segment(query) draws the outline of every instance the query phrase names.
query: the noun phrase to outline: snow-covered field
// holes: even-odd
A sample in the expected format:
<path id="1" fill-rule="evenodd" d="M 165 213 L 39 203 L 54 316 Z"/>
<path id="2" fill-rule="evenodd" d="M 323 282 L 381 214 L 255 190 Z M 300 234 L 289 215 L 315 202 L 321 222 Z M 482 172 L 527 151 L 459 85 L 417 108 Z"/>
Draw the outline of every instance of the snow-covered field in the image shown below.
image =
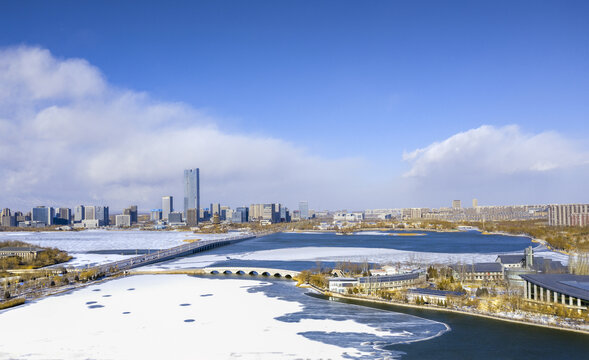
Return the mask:
<path id="1" fill-rule="evenodd" d="M 55 247 L 70 252 L 84 252 L 100 250 L 119 250 L 124 249 L 128 250 L 139 249 L 164 249 L 183 244 L 183 240 L 190 239 L 199 239 L 204 240 L 224 237 L 228 234 L 195 234 L 191 232 L 171 231 L 137 231 L 123 230 L 119 231 L 115 230 L 84 230 L 86 231 L 66 232 L 59 232 L 23 233 L 19 232 L 9 233 L 0 233 L 0 241 L 7 240 L 15 240 L 24 241 L 35 245 L 49 247 Z"/>
<path id="2" fill-rule="evenodd" d="M 178 275 L 146 275 L 119 279 L 81 289 L 68 294 L 47 298 L 31 304 L 0 312 L 0 326 L 4 329 L 26 329 L 26 335 L 21 331 L 3 331 L 0 346 L 0 358 L 37 359 L 240 359 L 329 359 L 356 358 L 370 354 L 359 347 L 349 347 L 350 340 L 365 335 L 393 342 L 416 341 L 439 335 L 448 330 L 443 324 L 407 315 L 360 307 L 359 312 L 372 312 L 388 330 L 352 320 L 349 315 L 335 319 L 310 317 L 291 321 L 277 319 L 288 314 L 303 311 L 303 304 L 265 295 L 262 291 L 251 292 L 247 289 L 266 285 L 264 281 L 253 280 L 200 278 Z M 349 310 L 352 305 L 336 304 L 318 299 L 310 299 L 322 306 Z M 421 332 L 420 339 L 404 329 L 416 328 Z M 327 341 L 312 337 L 322 333 Z M 336 344 L 339 336 L 348 345 Z"/>

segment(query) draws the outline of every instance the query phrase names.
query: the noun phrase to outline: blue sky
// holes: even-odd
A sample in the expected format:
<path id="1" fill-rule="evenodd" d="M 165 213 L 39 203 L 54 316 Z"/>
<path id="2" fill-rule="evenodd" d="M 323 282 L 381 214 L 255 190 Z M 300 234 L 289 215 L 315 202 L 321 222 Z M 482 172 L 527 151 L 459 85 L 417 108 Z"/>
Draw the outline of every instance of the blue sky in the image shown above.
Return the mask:
<path id="1" fill-rule="evenodd" d="M 311 192 L 312 182 L 298 190 L 288 201 L 316 199 L 321 208 L 348 207 L 442 206 L 455 197 L 477 197 L 488 203 L 561 202 L 589 201 L 586 195 L 575 196 L 575 186 L 565 192 L 542 193 L 544 188 L 563 182 L 542 168 L 541 173 L 510 173 L 498 169 L 499 185 L 475 186 L 478 181 L 449 181 L 433 195 L 407 178 L 416 165 L 404 155 L 487 125 L 505 137 L 507 126 L 516 125 L 518 135 L 530 140 L 548 133 L 569 146 L 571 154 L 587 154 L 589 102 L 589 3 L 582 1 L 504 1 L 482 2 L 458 1 L 315 1 L 311 2 L 229 1 L 118 2 L 114 1 L 22 1 L 0 3 L 0 48 L 9 49 L 20 46 L 49 51 L 54 60 L 82 59 L 99 71 L 108 88 L 148 95 L 152 102 L 184 105 L 200 113 L 193 120 L 199 126 L 210 120 L 223 134 L 278 140 L 324 162 L 339 162 L 349 158 L 362 176 L 353 179 L 359 188 L 414 189 L 410 196 L 406 190 L 381 195 L 362 190 L 346 203 L 335 193 L 320 200 L 324 192 Z M 210 188 L 221 195 L 211 197 L 210 201 L 243 202 L 271 201 L 255 191 L 237 200 L 231 192 Z M 521 184 L 521 177 L 543 184 L 527 196 L 520 191 L 506 192 L 502 187 Z M 587 165 L 581 159 L 558 173 L 572 172 L 571 177 L 587 180 Z M 60 201 L 40 195 L 31 200 L 23 193 L 19 199 L 24 201 Z M 524 164 L 556 162 L 551 157 L 525 160 Z M 212 144 L 210 157 L 225 150 L 225 144 Z M 464 165 L 460 154 L 448 163 Z M 314 172 L 318 182 L 333 182 Z M 268 175 L 282 176 L 269 165 Z M 485 156 L 492 148 L 476 148 Z M 95 195 L 87 200 L 111 201 Z M 427 171 L 422 177 L 442 176 Z M 119 184 L 134 185 L 128 178 Z M 79 189 L 82 198 L 89 190 Z M 444 153 L 435 147 L 430 151 Z"/>

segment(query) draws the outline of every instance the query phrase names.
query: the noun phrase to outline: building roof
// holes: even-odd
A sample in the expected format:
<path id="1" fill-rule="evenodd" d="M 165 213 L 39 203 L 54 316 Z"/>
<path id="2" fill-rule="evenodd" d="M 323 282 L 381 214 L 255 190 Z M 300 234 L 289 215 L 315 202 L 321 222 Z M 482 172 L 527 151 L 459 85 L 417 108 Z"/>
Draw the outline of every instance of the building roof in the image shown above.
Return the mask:
<path id="1" fill-rule="evenodd" d="M 410 280 L 418 278 L 420 274 L 419 272 L 410 272 L 412 273 L 393 275 L 382 276 L 378 276 L 362 277 L 358 278 L 359 283 L 371 283 L 390 282 L 397 281 Z"/>
<path id="2" fill-rule="evenodd" d="M 46 250 L 42 248 L 30 247 L 2 247 L 1 249 L 0 247 L 0 252 L 23 252 L 30 251 L 39 252 L 44 251 Z"/>
<path id="3" fill-rule="evenodd" d="M 355 281 L 358 279 L 354 278 L 339 277 L 335 277 L 333 278 L 328 278 L 328 281 L 332 282 L 339 281 L 344 282 L 351 281 Z"/>
<path id="4" fill-rule="evenodd" d="M 459 296 L 463 295 L 463 293 L 452 291 L 448 291 L 440 290 L 425 288 L 418 288 L 414 289 L 410 289 L 407 291 L 414 294 L 425 295 L 446 296 L 448 295 Z"/>
<path id="5" fill-rule="evenodd" d="M 500 255 L 496 258 L 503 264 L 515 264 L 520 263 L 524 261 L 524 255 Z"/>
<path id="6" fill-rule="evenodd" d="M 520 275 L 521 278 L 546 289 L 587 301 L 589 301 L 589 275 L 556 274 L 535 274 L 531 275 Z"/>
<path id="7" fill-rule="evenodd" d="M 477 273 L 490 272 L 503 272 L 502 264 L 495 262 L 488 262 L 486 263 L 477 263 L 470 265 L 454 265 L 450 267 L 457 271 L 461 271 L 462 269 L 466 272 L 473 272 Z"/>
<path id="8" fill-rule="evenodd" d="M 560 261 L 553 261 L 552 259 L 540 257 L 534 257 L 533 264 L 532 268 L 537 271 L 546 272 L 567 272 L 567 267 L 563 265 Z"/>

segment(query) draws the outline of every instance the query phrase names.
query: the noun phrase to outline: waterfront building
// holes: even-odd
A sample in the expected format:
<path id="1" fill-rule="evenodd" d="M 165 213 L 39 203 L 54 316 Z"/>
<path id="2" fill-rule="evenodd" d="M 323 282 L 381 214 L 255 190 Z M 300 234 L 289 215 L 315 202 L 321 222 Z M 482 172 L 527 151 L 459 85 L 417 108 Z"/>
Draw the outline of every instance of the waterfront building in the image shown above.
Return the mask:
<path id="1" fill-rule="evenodd" d="M 32 260 L 36 258 L 39 253 L 46 250 L 41 248 L 27 247 L 4 247 L 0 249 L 0 257 L 8 257 L 15 256 L 20 257 L 26 260 Z"/>
<path id="2" fill-rule="evenodd" d="M 116 226 L 119 227 L 130 227 L 131 225 L 131 217 L 132 216 L 123 214 L 124 215 L 116 215 Z"/>
<path id="3" fill-rule="evenodd" d="M 31 212 L 31 221 L 36 222 L 40 224 L 44 224 L 45 226 L 49 226 L 53 224 L 54 212 L 54 208 L 50 207 L 42 206 L 38 206 L 33 208 Z"/>
<path id="4" fill-rule="evenodd" d="M 548 221 L 550 226 L 585 226 L 583 225 L 573 225 L 573 223 L 578 224 L 582 223 L 581 219 L 585 220 L 585 214 L 589 214 L 589 204 L 564 204 L 560 205 L 552 205 L 548 206 Z"/>
<path id="5" fill-rule="evenodd" d="M 16 227 L 17 225 L 16 216 L 8 215 L 2 215 L 1 218 L 0 222 L 0 226 L 7 227 Z"/>
<path id="6" fill-rule="evenodd" d="M 305 220 L 309 219 L 309 209 L 308 202 L 306 201 L 302 201 L 300 202 L 299 203 L 299 215 L 301 220 Z"/>
<path id="7" fill-rule="evenodd" d="M 161 220 L 162 220 L 162 209 L 151 209 L 150 214 L 150 220 L 153 221 L 157 222 Z"/>
<path id="8" fill-rule="evenodd" d="M 81 223 L 81 227 L 88 229 L 94 229 L 99 227 L 101 223 L 100 222 L 98 219 L 83 219 Z"/>
<path id="9" fill-rule="evenodd" d="M 447 304 L 448 298 L 455 297 L 460 297 L 465 295 L 459 292 L 439 290 L 426 288 L 417 288 L 415 289 L 409 289 L 407 292 L 407 300 L 410 302 L 414 302 L 419 299 L 423 301 L 426 304 Z"/>
<path id="10" fill-rule="evenodd" d="M 258 221 L 263 219 L 264 204 L 251 204 L 249 208 L 249 221 Z"/>
<path id="11" fill-rule="evenodd" d="M 188 169 L 184 170 L 184 215 L 187 216 L 187 210 L 191 208 L 197 209 L 197 214 L 200 213 L 200 184 L 199 167 L 194 169 Z M 197 218 L 197 223 L 199 220 Z"/>
<path id="12" fill-rule="evenodd" d="M 531 301 L 548 303 L 549 304 L 561 304 L 574 309 L 586 311 L 589 304 L 589 276 L 585 275 L 557 274 L 530 274 L 521 276 L 524 281 L 524 298 Z"/>
<path id="13" fill-rule="evenodd" d="M 354 212 L 352 213 L 338 213 L 334 214 L 333 220 L 336 221 L 358 222 L 364 220 L 364 213 L 360 212 Z"/>
<path id="14" fill-rule="evenodd" d="M 83 219 L 84 221 L 84 214 L 85 212 L 83 204 L 78 206 L 76 206 L 74 212 L 74 221 L 77 222 L 81 222 Z"/>
<path id="15" fill-rule="evenodd" d="M 422 285 L 426 283 L 426 277 L 425 272 L 418 270 L 407 273 L 394 275 L 369 276 L 356 278 L 348 277 L 350 278 L 334 277 L 328 279 L 330 292 L 348 293 L 348 289 L 356 287 L 360 290 L 366 292 L 370 292 L 378 290 L 395 290 Z"/>
<path id="16" fill-rule="evenodd" d="M 163 196 L 162 199 L 162 219 L 164 220 L 168 220 L 169 213 L 173 212 L 174 211 L 173 204 L 173 196 Z"/>

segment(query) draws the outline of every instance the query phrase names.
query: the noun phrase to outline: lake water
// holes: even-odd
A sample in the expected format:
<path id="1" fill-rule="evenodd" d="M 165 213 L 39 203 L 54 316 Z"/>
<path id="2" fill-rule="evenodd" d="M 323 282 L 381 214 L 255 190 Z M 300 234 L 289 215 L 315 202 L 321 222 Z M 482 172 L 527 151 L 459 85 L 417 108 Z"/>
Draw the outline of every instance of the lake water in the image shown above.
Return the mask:
<path id="1" fill-rule="evenodd" d="M 176 359 L 204 358 L 209 359 L 241 358 L 246 359 L 373 359 L 394 358 L 409 359 L 584 358 L 589 351 L 589 336 L 454 314 L 383 305 L 361 306 L 351 301 L 331 301 L 318 296 L 312 296 L 289 281 L 241 276 L 194 277 L 183 275 L 149 275 L 117 279 L 59 296 L 47 298 L 15 309 L 0 312 L 0 327 L 21 330 L 5 333 L 0 348 L 0 358 L 42 359 L 47 358 L 97 359 L 118 358 L 158 359 L 173 353 Z M 276 234 L 231 245 L 208 252 L 146 267 L 153 269 L 188 268 L 216 265 L 260 266 L 293 269 L 302 269 L 343 260 L 368 260 L 372 262 L 393 262 L 419 259 L 445 261 L 460 259 L 494 260 L 498 253 L 520 253 L 532 243 L 529 238 L 479 234 L 475 232 L 459 233 L 428 233 L 424 236 L 401 237 L 375 233 L 346 236 L 331 234 Z M 84 233 L 75 234 L 76 240 L 51 236 L 48 240 L 43 233 L 26 236 L 40 244 L 63 241 L 85 251 L 104 250 L 125 243 L 127 248 L 142 248 L 141 233 L 94 232 L 91 239 L 96 245 L 83 244 Z M 149 233 L 150 243 L 176 243 L 191 235 L 159 233 L 165 240 Z M 26 328 L 27 336 L 23 338 L 24 324 L 36 324 Z M 536 247 L 546 255 L 559 256 Z"/>

